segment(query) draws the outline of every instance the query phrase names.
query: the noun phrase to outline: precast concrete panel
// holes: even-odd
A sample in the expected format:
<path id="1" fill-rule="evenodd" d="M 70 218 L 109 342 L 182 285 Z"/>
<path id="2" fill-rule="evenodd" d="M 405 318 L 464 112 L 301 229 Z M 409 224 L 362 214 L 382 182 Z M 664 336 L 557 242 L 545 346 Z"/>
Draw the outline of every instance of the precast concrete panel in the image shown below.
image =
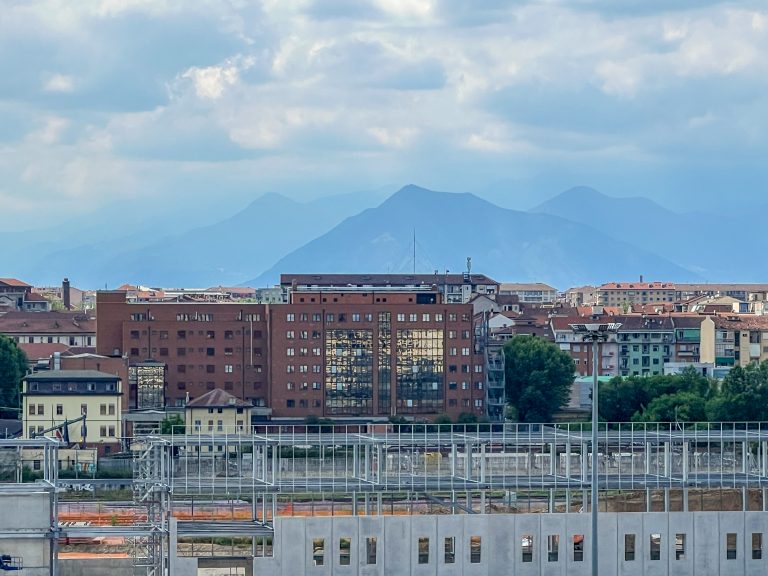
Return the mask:
<path id="1" fill-rule="evenodd" d="M 643 533 L 645 552 L 642 557 L 643 563 L 643 574 L 646 576 L 668 576 L 668 567 L 670 544 L 668 525 L 668 514 L 655 512 L 641 514 L 643 521 Z M 659 543 L 658 556 L 654 556 L 655 553 L 652 542 L 652 538 L 655 534 L 659 536 Z"/>
<path id="2" fill-rule="evenodd" d="M 310 517 L 306 518 L 305 539 L 306 544 L 305 563 L 306 567 L 304 574 L 316 576 L 332 574 L 334 549 L 333 540 L 333 518 Z M 289 549 L 285 551 L 284 558 L 290 555 L 290 540 L 286 542 Z M 315 540 L 322 543 L 322 548 L 314 546 Z M 291 573 L 284 566 L 283 574 Z M 322 565 L 318 562 L 322 555 Z"/>
<path id="3" fill-rule="evenodd" d="M 516 534 L 515 545 L 515 551 L 514 574 L 521 576 L 538 576 L 541 570 L 540 555 L 538 551 L 541 546 L 547 544 L 542 542 L 540 524 L 540 514 L 524 514 L 515 517 L 515 530 Z M 531 543 L 532 547 L 532 556 L 524 558 L 524 549 L 523 544 L 530 536 L 534 537 Z"/>
<path id="4" fill-rule="evenodd" d="M 411 526 L 411 557 L 414 561 L 411 568 L 411 574 L 414 576 L 436 576 L 438 563 L 437 560 L 437 516 L 413 516 Z M 420 558 L 420 539 L 427 538 L 426 558 Z M 420 563 L 423 559 L 427 561 L 424 564 Z"/>
<path id="5" fill-rule="evenodd" d="M 642 514 L 616 514 L 616 537 L 605 542 L 605 548 L 611 543 L 614 547 L 617 562 L 617 569 L 615 573 L 619 576 L 638 576 L 643 574 L 644 559 L 648 554 L 647 538 L 644 530 Z M 628 559 L 625 548 L 626 535 L 634 535 L 634 542 L 635 548 L 634 559 Z"/>
<path id="6" fill-rule="evenodd" d="M 591 518 L 589 514 L 568 514 L 565 523 L 565 538 L 561 541 L 563 545 L 563 552 L 562 556 L 566 567 L 565 573 L 569 576 L 579 576 L 591 574 L 591 547 L 592 543 L 591 528 Z M 616 563 L 612 561 L 613 554 L 600 554 L 600 572 L 604 574 L 616 574 Z M 605 515 L 601 514 L 599 526 L 599 544 L 604 542 L 613 535 L 612 527 Z M 583 561 L 576 561 L 574 555 L 574 542 L 577 535 L 584 536 Z"/>
<path id="7" fill-rule="evenodd" d="M 745 576 L 764 576 L 768 570 L 768 556 L 766 549 L 766 540 L 768 537 L 768 513 L 764 512 L 745 512 L 745 532 L 744 536 L 745 544 Z M 753 557 L 752 540 L 753 534 L 759 534 L 761 547 L 759 550 L 759 558 Z"/>
<path id="8" fill-rule="evenodd" d="M 385 542 L 384 547 L 384 558 L 387 574 L 407 576 L 411 574 L 411 567 L 414 560 L 411 556 L 411 517 L 401 517 L 393 516 L 386 518 L 384 534 Z"/>
<path id="9" fill-rule="evenodd" d="M 275 520 L 275 533 L 280 535 L 279 542 L 273 542 L 274 559 L 279 559 L 278 565 L 271 563 L 273 567 L 279 570 L 276 574 L 287 573 L 304 574 L 313 564 L 312 536 L 307 522 L 302 518 L 288 518 Z M 268 558 L 264 558 L 262 562 L 258 562 L 259 565 L 267 564 Z M 257 571 L 258 576 L 262 574 Z"/>
<path id="10" fill-rule="evenodd" d="M 333 574 L 343 576 L 357 576 L 360 559 L 358 552 L 358 544 L 360 539 L 358 532 L 358 518 L 355 516 L 334 516 L 332 519 L 332 530 L 333 545 L 331 550 L 333 560 L 332 564 L 333 568 Z M 348 550 L 349 556 L 348 561 L 343 553 L 341 546 L 342 541 L 348 542 L 349 546 Z M 343 558 L 348 564 L 341 563 Z"/>
<path id="11" fill-rule="evenodd" d="M 462 576 L 464 573 L 464 562 L 465 558 L 462 552 L 468 540 L 464 533 L 466 516 L 458 515 L 440 515 L 437 519 L 438 559 L 438 568 L 440 576 Z M 452 562 L 446 560 L 446 551 L 445 546 L 446 538 L 451 538 L 454 546 L 452 558 Z"/>
<path id="12" fill-rule="evenodd" d="M 558 518 L 559 514 L 542 514 L 540 520 L 540 534 L 539 538 L 542 543 L 539 549 L 539 559 L 541 566 L 541 572 L 542 576 L 562 576 L 566 575 L 568 530 L 567 526 Z M 549 555 L 549 539 L 555 535 L 558 539 L 558 549 L 557 558 L 555 559 Z"/>
<path id="13" fill-rule="evenodd" d="M 358 518 L 358 527 L 359 543 L 358 541 L 359 572 L 360 576 L 384 576 L 386 570 L 384 548 L 385 544 L 384 531 L 384 517 L 368 516 L 363 516 Z M 375 563 L 368 565 L 368 555 L 367 538 L 376 538 L 376 550 Z"/>
<path id="14" fill-rule="evenodd" d="M 464 538 L 462 544 L 461 554 L 463 558 L 464 576 L 488 576 L 492 573 L 489 571 L 490 557 L 498 549 L 497 544 L 507 542 L 503 536 L 499 539 L 489 530 L 488 515 L 465 515 Z M 473 561 L 472 542 L 473 537 L 479 538 L 479 558 L 477 562 Z"/>
<path id="15" fill-rule="evenodd" d="M 720 552 L 719 539 L 719 514 L 715 512 L 696 512 L 694 516 L 694 546 L 693 550 L 694 556 L 694 575 L 720 576 L 720 561 L 719 556 Z"/>
<path id="16" fill-rule="evenodd" d="M 694 538 L 695 534 L 694 527 L 694 517 L 692 513 L 686 512 L 668 514 L 669 548 L 669 574 L 677 576 L 693 576 L 694 572 L 694 552 L 697 545 Z M 677 534 L 684 535 L 684 543 L 677 541 Z M 678 549 L 678 545 L 684 544 L 684 549 Z"/>
<path id="17" fill-rule="evenodd" d="M 724 576 L 734 574 L 745 574 L 745 548 L 744 544 L 745 526 L 745 520 L 744 513 L 724 512 L 718 512 L 719 532 L 719 539 L 717 546 L 719 556 L 720 574 Z M 735 557 L 729 557 L 727 547 L 727 538 L 729 533 L 735 535 Z"/>
<path id="18" fill-rule="evenodd" d="M 487 560 L 487 572 L 489 576 L 500 574 L 511 574 L 515 556 L 515 545 L 516 537 L 514 515 L 489 515 L 486 520 L 488 532 L 491 540 L 485 553 Z"/>

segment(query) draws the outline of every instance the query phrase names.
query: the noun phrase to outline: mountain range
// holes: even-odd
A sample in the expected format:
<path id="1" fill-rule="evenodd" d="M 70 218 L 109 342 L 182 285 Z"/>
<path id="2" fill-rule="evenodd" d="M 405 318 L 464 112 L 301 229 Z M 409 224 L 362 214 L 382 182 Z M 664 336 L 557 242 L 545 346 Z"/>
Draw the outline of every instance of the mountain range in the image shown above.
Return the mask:
<path id="1" fill-rule="evenodd" d="M 678 281 L 762 281 L 757 263 L 768 244 L 760 228 L 761 211 L 714 215 L 699 209 L 677 214 L 646 198 L 614 198 L 587 187 L 572 188 L 526 211 L 505 208 L 473 194 L 440 192 L 409 185 L 390 195 L 391 189 L 326 197 L 310 202 L 299 202 L 278 194 L 265 194 L 226 218 L 212 217 L 210 223 L 184 226 L 183 217 L 163 225 L 162 214 L 152 212 L 134 222 L 116 215 L 112 228 L 97 218 L 83 218 L 79 224 L 33 232 L 20 252 L 4 250 L 0 255 L 0 276 L 15 276 L 34 284 L 55 284 L 67 275 L 77 287 L 96 288 L 127 283 L 169 287 L 198 287 L 241 284 L 263 287 L 278 282 L 280 273 L 336 272 L 361 273 L 463 271 L 470 256 L 473 270 L 501 281 L 542 281 L 563 289 L 573 285 L 638 278 Z M 7 244 L 20 236 L 0 233 L 0 243 Z M 83 223 L 96 221 L 102 225 L 87 226 Z"/>

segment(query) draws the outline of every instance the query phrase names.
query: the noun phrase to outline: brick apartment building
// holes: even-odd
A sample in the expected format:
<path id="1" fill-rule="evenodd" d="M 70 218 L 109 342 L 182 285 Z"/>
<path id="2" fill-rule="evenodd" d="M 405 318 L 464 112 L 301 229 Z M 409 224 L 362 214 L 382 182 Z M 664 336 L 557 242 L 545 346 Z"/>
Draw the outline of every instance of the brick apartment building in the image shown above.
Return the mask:
<path id="1" fill-rule="evenodd" d="M 124 291 L 98 293 L 98 351 L 102 354 L 127 354 L 135 377 L 129 379 L 129 401 L 132 408 L 156 408 L 181 405 L 219 387 L 259 407 L 268 408 L 274 418 L 302 418 L 309 415 L 346 418 L 384 418 L 394 415 L 429 418 L 445 412 L 455 418 L 463 412 L 485 415 L 484 356 L 475 352 L 472 304 L 445 304 L 441 291 L 430 288 L 387 288 L 350 287 L 325 289 L 299 288 L 292 290 L 288 304 L 127 303 Z"/>

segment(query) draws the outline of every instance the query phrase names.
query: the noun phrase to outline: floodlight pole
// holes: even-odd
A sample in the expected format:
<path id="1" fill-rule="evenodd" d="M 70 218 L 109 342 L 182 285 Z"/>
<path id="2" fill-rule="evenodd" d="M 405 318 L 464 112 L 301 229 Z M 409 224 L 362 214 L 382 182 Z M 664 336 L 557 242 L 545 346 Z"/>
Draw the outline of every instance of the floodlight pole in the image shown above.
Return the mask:
<path id="1" fill-rule="evenodd" d="M 592 397 L 592 457 L 591 480 L 591 576 L 598 576 L 598 483 L 598 405 L 599 371 L 598 344 L 608 340 L 610 334 L 615 334 L 622 325 L 617 323 L 605 324 L 571 324 L 574 334 L 581 334 L 584 342 L 589 341 L 592 345 L 592 370 L 593 374 Z"/>

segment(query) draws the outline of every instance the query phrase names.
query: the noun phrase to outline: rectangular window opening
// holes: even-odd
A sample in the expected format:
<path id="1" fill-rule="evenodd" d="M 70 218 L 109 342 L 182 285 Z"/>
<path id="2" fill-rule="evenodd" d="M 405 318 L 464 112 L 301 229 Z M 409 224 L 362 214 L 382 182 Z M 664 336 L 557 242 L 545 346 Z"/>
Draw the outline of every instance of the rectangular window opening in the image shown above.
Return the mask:
<path id="1" fill-rule="evenodd" d="M 573 536 L 573 558 L 574 562 L 582 562 L 584 558 L 584 534 L 577 534 Z"/>
<path id="2" fill-rule="evenodd" d="M 339 561 L 340 565 L 350 565 L 351 557 L 351 538 L 347 537 L 341 537 L 339 543 Z"/>
<path id="3" fill-rule="evenodd" d="M 752 559 L 757 560 L 762 559 L 763 537 L 763 533 L 752 533 Z"/>
<path id="4" fill-rule="evenodd" d="M 624 561 L 635 561 L 636 545 L 636 534 L 624 534 Z"/>
<path id="5" fill-rule="evenodd" d="M 418 540 L 418 564 L 429 564 L 429 537 L 420 537 Z"/>
<path id="6" fill-rule="evenodd" d="M 533 535 L 527 534 L 522 536 L 521 540 L 522 556 L 522 562 L 533 562 Z"/>
<path id="7" fill-rule="evenodd" d="M 455 537 L 446 537 L 444 541 L 444 562 L 447 564 L 451 564 L 455 563 Z"/>
<path id="8" fill-rule="evenodd" d="M 547 539 L 548 557 L 548 562 L 557 562 L 559 553 L 559 535 L 549 535 Z"/>
<path id="9" fill-rule="evenodd" d="M 368 565 L 375 565 L 377 562 L 377 537 L 368 537 L 366 540 L 366 556 Z"/>
<path id="10" fill-rule="evenodd" d="M 313 562 L 314 566 L 320 566 L 324 565 L 324 539 L 313 539 Z"/>
<path id="11" fill-rule="evenodd" d="M 737 559 L 737 533 L 726 533 L 726 560 L 733 560 Z"/>
<path id="12" fill-rule="evenodd" d="M 481 545 L 482 545 L 480 536 L 470 536 L 470 563 L 481 563 Z"/>
<path id="13" fill-rule="evenodd" d="M 675 537 L 675 560 L 684 560 L 686 551 L 686 534 L 682 533 L 677 533 Z"/>
<path id="14" fill-rule="evenodd" d="M 656 561 L 660 560 L 661 552 L 661 535 L 657 533 L 650 535 L 650 560 L 654 560 Z"/>

